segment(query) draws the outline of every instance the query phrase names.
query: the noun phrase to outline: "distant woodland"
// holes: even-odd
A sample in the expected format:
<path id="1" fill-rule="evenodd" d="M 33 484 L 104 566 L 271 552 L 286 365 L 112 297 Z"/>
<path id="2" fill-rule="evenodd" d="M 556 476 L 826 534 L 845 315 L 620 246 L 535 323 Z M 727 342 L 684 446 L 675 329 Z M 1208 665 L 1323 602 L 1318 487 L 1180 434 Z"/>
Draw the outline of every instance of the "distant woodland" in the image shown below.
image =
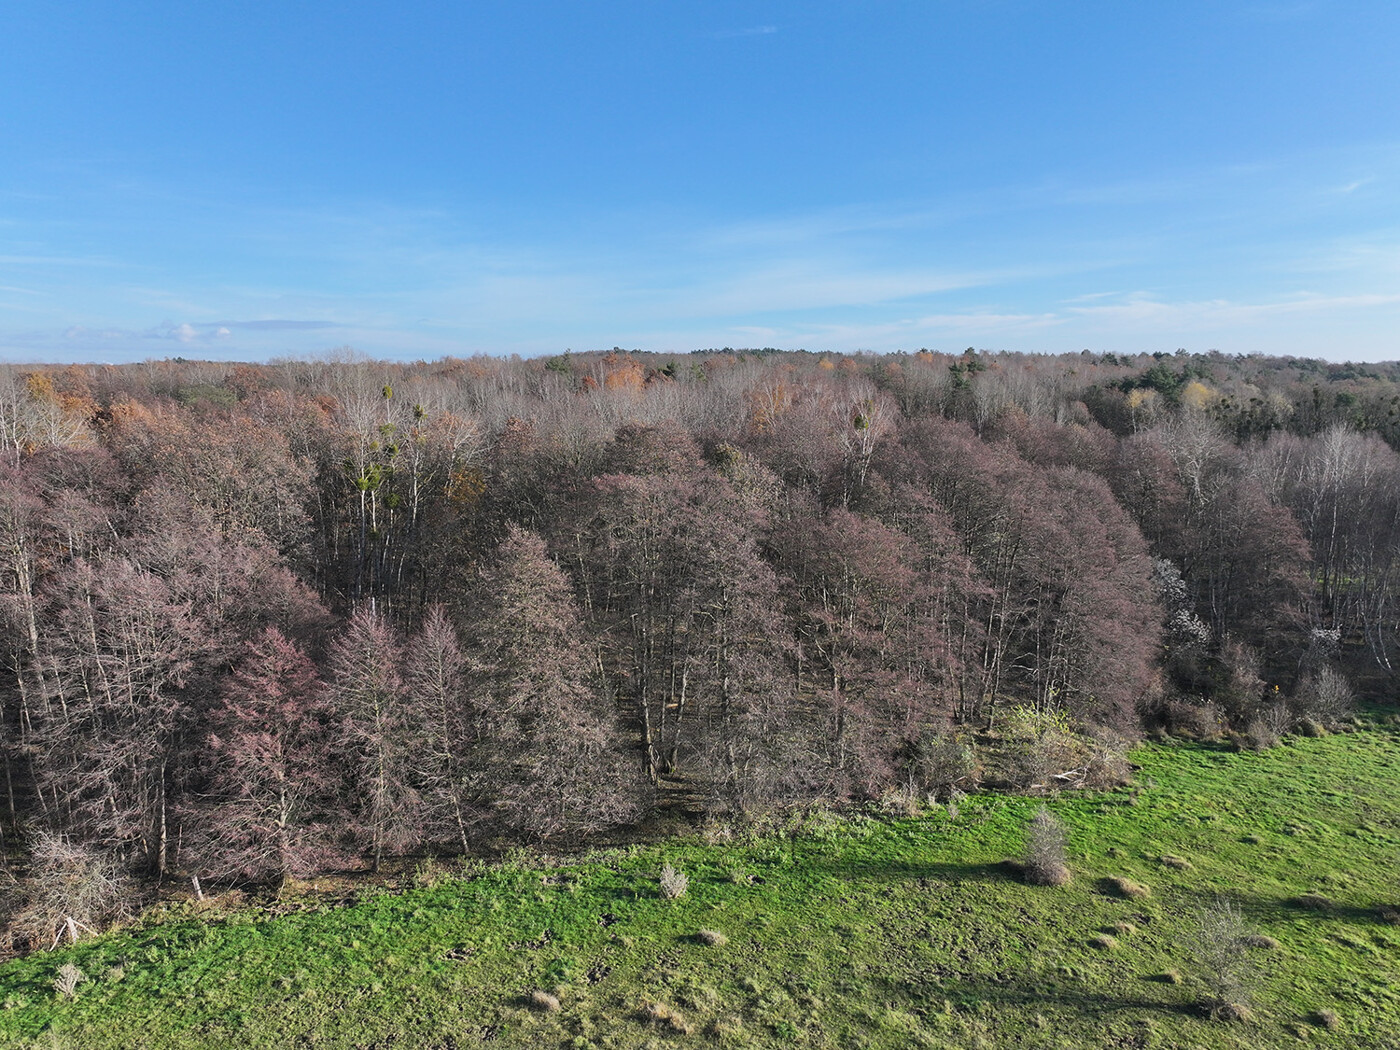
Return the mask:
<path id="1" fill-rule="evenodd" d="M 1251 745 L 1343 717 L 1353 680 L 1395 684 L 1400 655 L 1400 366 L 1212 355 L 820 354 L 729 350 L 679 355 L 616 352 L 386 364 L 349 354 L 257 365 L 170 360 L 124 365 L 0 369 L 0 817 L 6 846 L 83 849 L 127 870 L 261 880 L 510 841 L 571 841 L 646 821 L 679 797 L 712 813 L 752 814 L 805 803 L 955 792 L 993 774 L 1017 789 L 1088 781 L 1141 732 L 1224 734 Z M 994 730 L 1004 760 L 986 765 L 973 740 Z"/>

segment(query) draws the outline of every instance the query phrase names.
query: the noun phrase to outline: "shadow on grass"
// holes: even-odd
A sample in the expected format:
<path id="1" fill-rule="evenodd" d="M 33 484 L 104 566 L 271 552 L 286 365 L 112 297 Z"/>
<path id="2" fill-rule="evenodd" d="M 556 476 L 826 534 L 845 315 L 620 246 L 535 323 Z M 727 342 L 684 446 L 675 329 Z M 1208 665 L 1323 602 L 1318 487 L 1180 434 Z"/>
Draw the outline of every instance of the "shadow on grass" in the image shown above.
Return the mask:
<path id="1" fill-rule="evenodd" d="M 1171 998 L 1127 994 L 1125 990 L 1138 983 L 1153 989 L 1173 986 L 1156 983 L 1144 975 L 1124 973 L 1117 995 L 1083 987 L 1074 978 L 1053 974 L 959 978 L 920 987 L 908 981 L 880 981 L 891 995 L 902 995 L 914 998 L 943 998 L 965 1011 L 985 1004 L 994 1008 L 1033 1008 L 1051 1006 L 1072 1010 L 1087 1018 L 1102 1020 L 1126 1011 L 1150 1011 L 1197 1017 L 1203 1014 L 1202 1002 L 1185 992 Z"/>
<path id="2" fill-rule="evenodd" d="M 843 881 L 861 881 L 887 883 L 912 882 L 931 880 L 950 883 L 989 882 L 1021 883 L 1020 866 L 1012 862 L 1002 861 L 971 863 L 924 862 L 887 858 L 865 859 L 847 856 L 827 859 L 818 857 L 803 858 L 801 866 L 805 873 L 822 875 Z"/>
<path id="3" fill-rule="evenodd" d="M 1290 897 L 1274 898 L 1230 893 L 1230 898 L 1238 903 L 1250 919 L 1263 923 L 1284 923 L 1304 919 L 1347 922 L 1362 925 L 1394 925 L 1393 921 L 1386 916 L 1387 909 L 1379 905 L 1365 906 L 1342 903 L 1314 894 L 1304 894 Z"/>

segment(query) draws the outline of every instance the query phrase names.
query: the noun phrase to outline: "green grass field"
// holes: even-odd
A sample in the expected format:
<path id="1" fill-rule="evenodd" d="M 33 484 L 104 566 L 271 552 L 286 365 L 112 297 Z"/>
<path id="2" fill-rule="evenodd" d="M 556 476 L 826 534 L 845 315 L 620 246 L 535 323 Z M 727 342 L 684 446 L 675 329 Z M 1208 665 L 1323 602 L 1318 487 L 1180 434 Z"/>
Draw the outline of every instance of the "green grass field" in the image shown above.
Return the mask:
<path id="1" fill-rule="evenodd" d="M 0 967 L 0 1045 L 55 1047 L 683 1047 L 1147 1047 L 1400 1046 L 1400 931 L 1381 912 L 1400 901 L 1400 736 L 1388 728 L 1291 742 L 1270 752 L 1240 754 L 1189 744 L 1141 747 L 1135 785 L 1108 793 L 1067 795 L 1049 802 L 1068 830 L 1074 883 L 1057 889 L 1027 886 L 1002 861 L 1017 854 L 1036 799 L 982 795 L 920 818 L 816 816 L 767 835 L 699 836 L 606 851 L 556 865 L 535 857 L 499 865 L 446 866 L 433 886 L 360 895 L 353 903 L 307 900 L 283 916 L 284 902 L 238 910 L 170 904 L 142 923 L 60 952 L 34 954 Z M 1278 944 L 1250 949 L 1252 1020 L 1214 1021 L 1201 1009 L 1209 994 L 1189 948 L 1199 909 L 1224 894 L 1239 905 L 1249 926 Z M 690 877 L 684 897 L 664 900 L 656 877 L 667 862 Z M 68 1000 L 53 989 L 63 963 L 74 963 L 86 976 Z M 1107 881 L 1119 876 L 1151 888 L 1149 896 L 1127 900 Z M 703 943 L 701 930 L 720 932 L 725 943 Z"/>

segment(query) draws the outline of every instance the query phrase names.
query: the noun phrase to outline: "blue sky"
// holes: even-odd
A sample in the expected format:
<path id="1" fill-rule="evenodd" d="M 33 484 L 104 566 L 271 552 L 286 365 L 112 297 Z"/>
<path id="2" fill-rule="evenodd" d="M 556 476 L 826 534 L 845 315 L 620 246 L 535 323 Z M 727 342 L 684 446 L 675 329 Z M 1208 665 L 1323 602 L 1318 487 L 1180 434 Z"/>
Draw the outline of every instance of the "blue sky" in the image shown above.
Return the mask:
<path id="1" fill-rule="evenodd" d="M 1224 350 L 1371 360 L 1400 358 L 1400 8 L 1393 0 L 880 0 L 698 3 L 681 0 L 382 3 L 8 0 L 0 29 L 0 357 L 12 360 L 124 360 L 171 356 L 259 359 L 350 346 L 380 358 L 624 348 L 678 351 L 730 345 L 852 351 L 980 348 L 1037 351 Z"/>

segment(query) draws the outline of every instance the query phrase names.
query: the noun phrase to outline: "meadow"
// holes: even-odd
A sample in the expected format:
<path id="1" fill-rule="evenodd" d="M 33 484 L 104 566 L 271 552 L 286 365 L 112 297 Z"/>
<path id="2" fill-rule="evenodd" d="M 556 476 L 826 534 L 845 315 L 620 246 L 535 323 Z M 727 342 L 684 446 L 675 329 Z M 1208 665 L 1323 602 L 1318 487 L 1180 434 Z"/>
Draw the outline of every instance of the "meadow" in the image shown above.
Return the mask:
<path id="1" fill-rule="evenodd" d="M 1067 793 L 1046 802 L 1066 830 L 1073 883 L 1056 888 L 1026 885 L 1013 864 L 1040 799 L 984 794 L 910 815 L 813 810 L 774 826 L 743 829 L 714 825 L 649 844 L 614 847 L 562 858 L 521 851 L 500 862 L 424 862 L 395 885 L 344 893 L 329 880 L 290 887 L 275 897 L 165 902 L 135 923 L 67 949 L 32 954 L 0 965 L 0 1046 L 9 1047 L 651 1047 L 1264 1047 L 1306 1045 L 1386 1048 L 1400 1041 L 1400 853 L 1400 733 L 1383 724 L 1252 753 L 1195 743 L 1144 744 L 1132 752 L 1134 782 L 1113 791 Z M 1254 938 L 1230 960 L 1248 1015 L 1227 1020 L 1209 1013 L 1220 961 L 1201 948 L 1201 917 L 1237 912 Z M 680 877 L 684 892 L 668 900 L 660 879 L 668 864 Z M 82 972 L 68 993 L 56 986 L 65 965 Z"/>

